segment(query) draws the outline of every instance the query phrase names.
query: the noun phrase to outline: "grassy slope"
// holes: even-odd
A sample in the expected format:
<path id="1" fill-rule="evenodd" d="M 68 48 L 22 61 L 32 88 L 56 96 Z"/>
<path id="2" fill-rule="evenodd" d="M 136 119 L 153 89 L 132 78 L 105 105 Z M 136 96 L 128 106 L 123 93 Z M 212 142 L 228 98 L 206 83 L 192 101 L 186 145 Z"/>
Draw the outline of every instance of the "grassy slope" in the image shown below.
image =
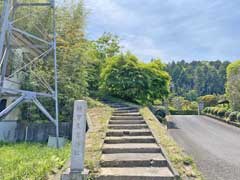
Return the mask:
<path id="1" fill-rule="evenodd" d="M 187 179 L 202 180 L 203 178 L 201 174 L 197 169 L 196 165 L 191 157 L 185 154 L 183 151 L 169 135 L 166 128 L 159 122 L 148 108 L 145 107 L 140 109 L 140 111 L 144 117 L 152 131 L 155 137 L 157 137 L 161 144 L 164 148 L 171 162 L 175 169 L 179 172 L 181 179 Z"/>
<path id="2" fill-rule="evenodd" d="M 89 109 L 88 114 L 91 120 L 92 125 L 92 129 L 87 133 L 85 157 L 85 165 L 90 171 L 90 177 L 89 179 L 93 178 L 98 171 L 101 154 L 101 150 L 106 132 L 107 128 L 107 124 L 112 112 L 112 109 L 106 106 L 101 106 L 103 107 L 97 107 Z"/>
<path id="3" fill-rule="evenodd" d="M 58 150 L 53 148 L 50 148 L 43 144 L 21 143 L 14 144 L 0 143 L 0 180 L 15 180 L 19 179 L 30 180 L 46 180 L 44 179 L 54 180 L 60 177 L 61 173 L 69 166 L 70 150 L 70 144 L 66 145 L 63 149 Z M 85 167 L 89 169 L 92 177 L 98 171 L 101 154 L 101 150 L 107 127 L 107 124 L 112 112 L 112 108 L 105 106 L 99 102 L 88 98 L 88 106 L 89 104 L 88 114 L 91 120 L 92 129 L 87 133 L 86 138 Z"/>
<path id="4" fill-rule="evenodd" d="M 61 168 L 69 157 L 70 151 L 69 144 L 63 148 L 59 150 L 52 148 L 47 147 L 46 145 L 38 144 L 21 143 L 13 144 L 8 144 L 2 143 L 0 146 L 0 180 L 14 180 L 18 179 L 33 180 L 47 179 L 48 172 L 52 171 L 56 168 Z"/>

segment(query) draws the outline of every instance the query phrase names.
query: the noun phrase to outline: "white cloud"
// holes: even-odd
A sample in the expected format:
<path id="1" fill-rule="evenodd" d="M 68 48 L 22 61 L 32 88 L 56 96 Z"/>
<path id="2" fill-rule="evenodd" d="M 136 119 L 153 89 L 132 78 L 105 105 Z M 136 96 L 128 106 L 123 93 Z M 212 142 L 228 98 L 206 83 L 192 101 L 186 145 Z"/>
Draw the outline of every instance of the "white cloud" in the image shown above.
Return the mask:
<path id="1" fill-rule="evenodd" d="M 110 0 L 88 0 L 87 4 L 86 2 L 86 7 L 91 10 L 92 16 L 92 20 L 99 21 L 104 24 L 106 24 L 112 26 L 130 26 L 140 21 L 139 17 L 133 12 L 135 11 L 129 11 L 124 7 L 120 6 L 117 2 L 118 1 Z"/>
<path id="2" fill-rule="evenodd" d="M 240 55 L 238 48 L 240 37 L 239 33 L 240 29 L 239 22 L 240 11 L 238 9 L 240 1 L 217 0 L 213 1 L 205 0 L 169 0 L 165 1 L 153 0 L 86 0 L 86 7 L 91 10 L 88 22 L 88 34 L 92 35 L 91 37 L 96 38 L 105 31 L 115 33 L 121 37 L 123 46 L 127 49 L 131 51 L 142 59 L 146 61 L 152 58 L 157 57 L 161 58 L 167 61 L 172 60 L 191 59 L 189 60 L 206 59 L 234 59 Z"/>
<path id="3" fill-rule="evenodd" d="M 125 35 L 121 42 L 122 42 L 125 51 L 131 50 L 130 51 L 138 56 L 139 56 L 140 59 L 146 62 L 153 58 L 159 58 L 164 60 L 165 55 L 163 51 L 161 51 L 152 39 L 146 36 L 137 36 L 130 34 L 132 35 Z"/>

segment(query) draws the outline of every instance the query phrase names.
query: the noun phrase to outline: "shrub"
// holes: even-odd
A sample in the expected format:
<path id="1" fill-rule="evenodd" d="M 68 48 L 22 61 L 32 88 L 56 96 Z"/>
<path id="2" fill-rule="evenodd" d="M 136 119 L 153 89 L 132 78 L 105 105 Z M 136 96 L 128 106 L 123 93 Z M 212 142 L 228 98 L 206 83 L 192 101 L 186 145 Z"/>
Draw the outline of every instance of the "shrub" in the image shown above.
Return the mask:
<path id="1" fill-rule="evenodd" d="M 228 65 L 227 70 L 227 74 L 226 91 L 227 95 L 229 102 L 230 100 L 230 105 L 232 110 L 236 110 L 240 109 L 240 92 L 239 94 L 240 88 L 239 84 L 240 82 L 240 60 L 233 62 L 232 63 Z"/>
<path id="2" fill-rule="evenodd" d="M 240 111 L 237 115 L 237 120 L 240 121 Z"/>
<path id="3" fill-rule="evenodd" d="M 225 116 L 225 114 L 227 111 L 227 110 L 223 108 L 219 108 L 221 109 L 218 109 L 217 116 L 221 117 L 221 118 Z"/>
<path id="4" fill-rule="evenodd" d="M 128 53 L 113 57 L 107 59 L 104 67 L 102 70 L 101 74 L 100 89 L 104 92 L 117 97 L 135 102 L 147 104 L 152 102 L 158 99 L 162 99 L 169 94 L 169 84 L 170 78 L 168 74 L 164 69 L 164 65 L 162 64 L 160 60 L 154 60 L 147 64 L 140 62 L 133 54 Z"/>
<path id="5" fill-rule="evenodd" d="M 206 96 L 202 96 L 199 98 L 200 99 L 198 100 L 203 102 L 205 106 L 215 106 L 216 105 L 218 100 L 217 101 L 217 96 L 213 95 L 204 95 Z"/>
<path id="6" fill-rule="evenodd" d="M 215 115 L 215 107 L 211 107 L 210 112 L 210 114 Z"/>
<path id="7" fill-rule="evenodd" d="M 208 113 L 209 109 L 208 107 L 204 108 L 203 111 L 204 113 Z"/>
<path id="8" fill-rule="evenodd" d="M 208 113 L 211 114 L 212 114 L 212 107 L 209 107 L 208 109 Z"/>
<path id="9" fill-rule="evenodd" d="M 208 113 L 213 115 L 217 115 L 219 108 L 217 107 L 209 107 Z"/>
<path id="10" fill-rule="evenodd" d="M 192 110 L 179 110 L 181 111 L 176 110 L 174 111 L 170 111 L 170 114 L 173 115 L 197 115 L 198 113 L 198 111 Z"/>
<path id="11" fill-rule="evenodd" d="M 219 109 L 218 107 L 214 107 L 213 110 L 213 115 L 216 115 L 217 117 Z"/>
<path id="12" fill-rule="evenodd" d="M 239 112 L 237 111 L 232 112 L 229 116 L 229 120 L 232 121 L 236 121 L 237 120 L 237 116 Z"/>
<path id="13" fill-rule="evenodd" d="M 156 115 L 162 117 L 160 118 L 165 118 L 166 114 L 166 108 L 161 106 L 162 107 L 158 107 L 156 111 L 155 110 Z"/>
<path id="14" fill-rule="evenodd" d="M 231 113 L 231 111 L 227 111 L 226 113 L 225 111 L 225 118 L 229 118 L 229 116 Z"/>

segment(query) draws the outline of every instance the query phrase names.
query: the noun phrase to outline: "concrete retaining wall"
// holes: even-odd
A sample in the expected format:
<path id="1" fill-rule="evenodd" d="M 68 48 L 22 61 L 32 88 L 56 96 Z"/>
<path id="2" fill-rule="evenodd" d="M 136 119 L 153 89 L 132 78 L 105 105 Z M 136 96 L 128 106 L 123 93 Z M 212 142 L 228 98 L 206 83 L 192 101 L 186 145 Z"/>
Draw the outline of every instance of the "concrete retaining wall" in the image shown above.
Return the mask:
<path id="1" fill-rule="evenodd" d="M 0 123 L 0 141 L 13 142 L 18 141 L 25 141 L 25 139 L 30 142 L 47 142 L 49 136 L 55 136 L 55 126 L 51 123 L 32 123 L 27 125 L 23 123 L 15 121 L 3 121 L 1 122 Z M 72 131 L 72 123 L 68 122 L 61 122 L 63 123 L 59 123 L 59 129 L 60 137 L 64 137 L 68 139 L 71 139 Z"/>
<path id="2" fill-rule="evenodd" d="M 15 121 L 1 121 L 0 124 L 0 141 L 3 141 L 12 142 L 16 141 L 15 134 L 17 126 L 17 122 Z"/>

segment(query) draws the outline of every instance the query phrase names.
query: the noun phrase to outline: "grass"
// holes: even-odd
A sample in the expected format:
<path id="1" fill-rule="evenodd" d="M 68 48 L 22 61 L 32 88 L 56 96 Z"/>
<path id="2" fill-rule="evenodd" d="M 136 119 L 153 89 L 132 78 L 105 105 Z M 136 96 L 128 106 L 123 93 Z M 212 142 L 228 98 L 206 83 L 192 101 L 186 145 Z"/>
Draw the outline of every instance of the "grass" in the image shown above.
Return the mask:
<path id="1" fill-rule="evenodd" d="M 21 143 L 12 144 L 10 143 L 0 143 L 0 180 L 18 180 L 22 179 L 27 180 L 43 180 L 48 179 L 48 173 L 55 173 L 54 171 L 62 168 L 66 161 L 69 157 L 70 153 L 70 144 L 67 144 L 64 148 L 57 150 L 59 149 L 50 148 L 43 144 Z"/>
<path id="2" fill-rule="evenodd" d="M 58 150 L 53 148 L 50 148 L 43 144 L 33 143 L 0 143 L 0 180 L 48 180 L 52 180 L 59 179 L 60 175 L 65 169 L 69 167 L 69 162 L 71 147 L 70 142 L 63 148 Z M 111 108 L 94 99 L 89 98 L 87 99 L 89 108 L 88 111 L 88 115 L 90 118 L 90 129 L 86 135 L 85 160 L 85 164 L 86 168 L 90 170 L 90 179 L 94 179 L 95 176 L 98 172 L 100 161 L 101 155 L 101 151 L 104 139 L 106 133 L 108 120 L 110 119 L 112 112 Z"/>
<path id="3" fill-rule="evenodd" d="M 97 175 L 100 165 L 100 161 L 104 139 L 104 138 L 106 134 L 108 121 L 110 118 L 112 113 L 112 109 L 110 107 L 106 106 L 100 106 L 98 107 L 92 108 L 88 110 L 88 114 L 91 120 L 92 127 L 90 127 L 90 129 L 86 136 L 85 158 L 85 164 L 86 168 L 90 170 L 90 175 L 89 179 L 95 179 L 93 178 Z"/>
<path id="4" fill-rule="evenodd" d="M 162 145 L 174 168 L 179 172 L 180 176 L 181 179 L 202 180 L 203 180 L 203 178 L 201 174 L 197 169 L 197 167 L 192 157 L 191 157 L 185 153 L 184 153 L 183 149 L 178 146 L 177 144 L 169 135 L 166 128 L 158 121 L 152 113 L 147 107 L 144 107 L 140 109 L 140 111 L 152 131 L 153 135 L 157 138 L 158 142 L 161 142 L 161 146 Z"/>

